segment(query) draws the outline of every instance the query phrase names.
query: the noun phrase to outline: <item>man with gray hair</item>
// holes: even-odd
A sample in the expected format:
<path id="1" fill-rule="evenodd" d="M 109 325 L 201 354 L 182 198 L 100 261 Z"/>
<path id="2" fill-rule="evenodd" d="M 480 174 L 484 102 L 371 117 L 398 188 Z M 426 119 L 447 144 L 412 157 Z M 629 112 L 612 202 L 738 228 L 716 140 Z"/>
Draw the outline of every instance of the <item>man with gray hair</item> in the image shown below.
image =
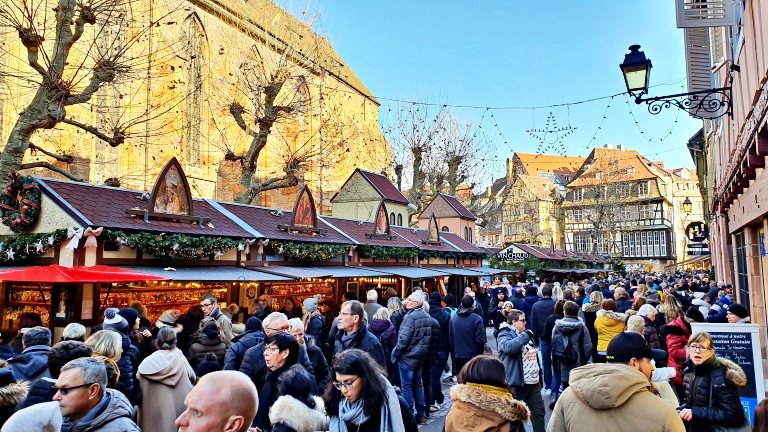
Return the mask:
<path id="1" fill-rule="evenodd" d="M 107 377 L 106 366 L 102 361 L 92 358 L 78 358 L 64 365 L 53 389 L 57 391 L 52 400 L 58 401 L 63 418 L 62 431 L 117 432 L 136 432 L 141 431 L 132 419 L 134 414 L 133 408 L 127 398 L 118 391 L 111 389 L 107 389 Z"/>
<path id="2" fill-rule="evenodd" d="M 368 330 L 365 320 L 365 311 L 363 305 L 358 301 L 354 300 L 350 300 L 343 303 L 339 315 L 337 323 L 338 331 L 332 341 L 333 345 L 333 358 L 337 357 L 340 353 L 346 350 L 356 348 L 369 353 L 379 364 L 383 368 L 387 367 L 386 359 L 383 347 L 377 337 Z"/>
<path id="3" fill-rule="evenodd" d="M 51 347 L 51 333 L 49 329 L 41 326 L 36 326 L 25 330 L 22 340 L 23 350 L 20 354 L 9 359 L 8 362 L 11 366 L 14 378 L 17 382 L 22 381 L 27 381 L 31 385 L 40 378 L 50 378 L 50 373 L 48 367 L 48 358 Z"/>
<path id="4" fill-rule="evenodd" d="M 406 312 L 399 330 L 397 343 L 392 353 L 391 358 L 393 364 L 398 364 L 400 376 L 402 395 L 412 410 L 415 402 L 415 407 L 417 423 L 426 424 L 426 402 L 422 377 L 422 369 L 424 365 L 424 361 L 428 354 L 432 333 L 432 319 L 422 308 L 425 299 L 422 292 L 414 292 L 406 300 L 404 304 Z"/>
<path id="5" fill-rule="evenodd" d="M 364 308 L 368 318 L 368 322 L 372 321 L 375 312 L 384 307 L 378 303 L 378 292 L 374 289 L 370 289 L 372 290 L 367 291 L 366 298 L 366 302 Z"/>

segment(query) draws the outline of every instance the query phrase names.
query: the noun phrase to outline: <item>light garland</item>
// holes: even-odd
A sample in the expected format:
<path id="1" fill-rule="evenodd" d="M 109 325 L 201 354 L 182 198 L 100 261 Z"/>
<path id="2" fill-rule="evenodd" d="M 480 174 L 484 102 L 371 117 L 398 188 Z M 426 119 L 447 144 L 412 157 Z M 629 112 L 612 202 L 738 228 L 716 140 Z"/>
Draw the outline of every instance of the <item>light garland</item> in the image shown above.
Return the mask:
<path id="1" fill-rule="evenodd" d="M 276 252 L 288 257 L 303 261 L 325 261 L 347 252 L 349 248 L 349 245 L 310 243 L 292 242 L 273 242 L 269 244 Z"/>
<path id="2" fill-rule="evenodd" d="M 220 237 L 198 237 L 181 234 L 168 234 L 140 233 L 128 234 L 118 231 L 108 231 L 106 236 L 117 241 L 121 244 L 134 248 L 161 259 L 186 260 L 197 260 L 209 257 L 218 258 L 228 251 L 236 247 L 240 242 L 232 239 Z"/>
<path id="3" fill-rule="evenodd" d="M 66 229 L 60 229 L 50 232 L 19 236 L 11 236 L 0 240 L 0 261 L 5 263 L 21 261 L 41 255 L 58 246 L 68 238 Z"/>

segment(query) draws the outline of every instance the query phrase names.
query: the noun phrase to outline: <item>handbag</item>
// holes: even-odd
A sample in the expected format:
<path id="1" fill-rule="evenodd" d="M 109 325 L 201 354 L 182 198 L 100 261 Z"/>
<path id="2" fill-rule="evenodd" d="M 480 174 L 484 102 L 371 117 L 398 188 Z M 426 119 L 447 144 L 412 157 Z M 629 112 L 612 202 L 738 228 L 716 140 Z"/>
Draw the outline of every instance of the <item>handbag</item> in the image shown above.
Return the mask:
<path id="1" fill-rule="evenodd" d="M 752 429 L 748 420 L 745 414 L 743 424 L 740 426 L 733 426 L 711 425 L 711 432 L 752 432 Z M 710 409 L 712 406 L 713 381 L 712 377 L 710 377 L 709 407 Z"/>

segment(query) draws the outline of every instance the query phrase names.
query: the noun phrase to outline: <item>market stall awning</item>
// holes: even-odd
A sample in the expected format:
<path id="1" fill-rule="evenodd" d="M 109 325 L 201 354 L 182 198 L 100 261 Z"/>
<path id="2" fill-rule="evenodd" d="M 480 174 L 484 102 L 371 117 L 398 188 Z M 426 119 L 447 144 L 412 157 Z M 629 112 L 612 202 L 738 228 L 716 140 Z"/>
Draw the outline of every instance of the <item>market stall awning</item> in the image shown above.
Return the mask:
<path id="1" fill-rule="evenodd" d="M 475 277 L 480 276 L 488 274 L 483 272 L 482 272 L 480 267 L 474 268 L 452 267 L 435 267 L 430 269 L 438 271 L 447 273 L 451 275 L 464 276 Z"/>
<path id="2" fill-rule="evenodd" d="M 445 276 L 450 276 L 450 274 L 444 271 L 429 268 L 425 268 L 404 266 L 383 266 L 381 267 L 365 267 L 366 269 L 379 272 L 385 272 L 393 275 L 411 279 L 420 279 Z"/>
<path id="3" fill-rule="evenodd" d="M 134 270 L 163 277 L 167 279 L 179 281 L 199 281 L 203 282 L 212 281 L 236 281 L 259 282 L 282 281 L 288 281 L 293 279 L 287 277 L 239 267 L 196 267 L 176 268 L 168 267 L 164 268 L 160 267 L 141 267 L 137 266 L 127 268 Z"/>
<path id="4" fill-rule="evenodd" d="M 387 272 L 386 268 L 377 268 L 375 269 L 358 266 L 332 266 L 330 267 L 319 267 L 318 269 L 330 272 L 333 278 L 367 277 L 390 277 L 394 274 Z"/>
<path id="5" fill-rule="evenodd" d="M 66 267 L 54 264 L 46 266 L 35 266 L 0 272 L 0 281 L 11 282 L 67 283 L 99 283 L 134 282 L 154 280 L 169 280 L 166 277 L 148 273 L 144 273 L 130 269 L 102 265 Z"/>
<path id="6" fill-rule="evenodd" d="M 547 268 L 542 270 L 555 273 L 565 273 L 586 274 L 591 274 L 609 271 L 605 269 L 553 269 Z"/>
<path id="7" fill-rule="evenodd" d="M 296 279 L 323 278 L 333 277 L 332 272 L 325 267 L 280 266 L 266 266 L 262 267 L 249 267 L 249 269 L 272 274 Z"/>
<path id="8" fill-rule="evenodd" d="M 487 267 L 483 267 L 476 270 L 479 271 L 484 275 L 497 275 L 504 274 L 521 273 L 524 271 L 521 269 L 499 269 Z"/>

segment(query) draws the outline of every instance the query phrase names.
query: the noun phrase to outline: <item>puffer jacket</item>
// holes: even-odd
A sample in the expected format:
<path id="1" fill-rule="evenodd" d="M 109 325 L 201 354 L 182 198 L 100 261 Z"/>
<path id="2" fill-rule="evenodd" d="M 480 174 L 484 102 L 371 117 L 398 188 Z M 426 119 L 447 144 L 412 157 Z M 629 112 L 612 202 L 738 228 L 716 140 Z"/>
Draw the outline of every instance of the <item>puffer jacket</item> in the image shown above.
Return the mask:
<path id="1" fill-rule="evenodd" d="M 648 344 L 651 349 L 661 349 L 658 330 L 652 321 L 646 317 L 643 317 L 645 324 L 644 332 L 643 334 Z"/>
<path id="2" fill-rule="evenodd" d="M 120 373 L 115 389 L 122 393 L 133 405 L 140 405 L 140 388 L 135 373 L 138 368 L 139 351 L 137 347 L 132 344 L 128 336 L 124 333 L 120 333 L 122 340 L 122 348 L 123 352 L 120 358 L 116 363 Z"/>
<path id="3" fill-rule="evenodd" d="M 592 350 L 592 346 L 587 329 L 583 322 L 576 318 L 566 317 L 556 321 L 553 330 L 553 335 L 560 334 L 569 338 L 571 346 L 578 352 L 578 360 L 572 363 L 560 362 L 560 374 L 562 382 L 569 382 L 570 372 L 575 368 L 586 364 L 590 357 Z"/>
<path id="4" fill-rule="evenodd" d="M 490 386 L 469 383 L 453 385 L 450 392 L 453 404 L 445 420 L 444 431 L 449 432 L 482 431 L 487 432 L 521 432 L 525 431 L 524 425 L 530 417 L 530 412 L 525 403 L 514 399 L 507 389 L 498 388 Z"/>
<path id="5" fill-rule="evenodd" d="M 678 372 L 675 378 L 669 380 L 674 384 L 680 385 L 683 383 L 682 374 L 682 370 L 687 357 L 687 352 L 686 348 L 688 340 L 691 335 L 691 331 L 687 322 L 681 316 L 665 326 L 665 334 L 667 349 L 669 355 L 668 362 L 668 367 L 675 367 Z"/>
<path id="6" fill-rule="evenodd" d="M 595 326 L 595 322 L 597 317 L 597 313 L 601 308 L 600 304 L 589 303 L 585 303 L 582 307 L 582 311 L 584 319 L 585 325 L 587 326 L 593 346 L 593 353 L 597 352 L 598 339 L 598 335 Z"/>
<path id="7" fill-rule="evenodd" d="M 17 405 L 23 402 L 27 396 L 29 388 L 29 384 L 26 382 L 13 382 L 1 387 L 0 388 L 0 425 L 4 424 L 14 412 Z"/>
<path id="8" fill-rule="evenodd" d="M 692 420 L 689 427 L 690 431 L 706 432 L 711 430 L 711 425 L 730 426 L 734 427 L 742 425 L 746 420 L 743 408 L 738 393 L 738 388 L 747 384 L 747 378 L 741 367 L 731 361 L 713 356 L 702 364 L 696 367 L 690 360 L 686 362 L 684 367 L 685 407 L 692 410 Z M 710 407 L 710 396 L 712 403 Z"/>
<path id="9" fill-rule="evenodd" d="M 641 372 L 624 364 L 615 363 L 599 364 L 586 365 L 573 370 L 569 386 L 558 399 L 547 427 L 548 432 L 604 431 L 617 432 L 655 431 L 660 432 L 685 432 L 685 427 L 674 406 L 654 394 L 648 378 Z"/>
<path id="10" fill-rule="evenodd" d="M 378 338 L 388 359 L 397 343 L 397 334 L 393 325 L 388 320 L 382 320 L 376 319 L 371 321 L 368 326 L 369 331 Z"/>
<path id="11" fill-rule="evenodd" d="M 527 333 L 518 334 L 512 326 L 507 323 L 501 323 L 497 337 L 497 342 L 499 358 L 505 367 L 506 379 L 509 384 L 513 386 L 520 387 L 524 386 L 524 376 L 522 354 L 524 346 L 532 341 L 530 337 Z"/>
<path id="12" fill-rule="evenodd" d="M 625 330 L 627 316 L 624 314 L 602 309 L 596 312 L 595 329 L 598 337 L 597 352 L 606 352 L 609 342 L 617 335 Z"/>
<path id="13" fill-rule="evenodd" d="M 317 341 L 318 345 L 321 345 L 321 340 L 324 324 L 323 318 L 319 313 L 315 313 L 310 319 L 306 325 L 305 334 L 313 337 Z"/>
<path id="14" fill-rule="evenodd" d="M 93 419 L 85 422 L 80 421 L 70 425 L 69 428 L 62 427 L 62 431 L 73 432 L 140 432 L 139 428 L 133 421 L 134 412 L 131 404 L 121 393 L 111 389 L 107 389 L 104 397 L 110 398 L 105 409 Z"/>
<path id="15" fill-rule="evenodd" d="M 293 397 L 288 395 L 283 395 L 277 399 L 270 409 L 269 414 L 269 421 L 273 425 L 272 432 L 312 432 L 320 430 L 326 430 L 328 423 L 325 413 L 325 406 L 323 400 L 319 397 L 312 397 L 316 407 L 311 408 Z"/>
<path id="16" fill-rule="evenodd" d="M 484 352 L 484 346 L 487 338 L 482 319 L 475 314 L 471 309 L 461 308 L 451 319 L 449 329 L 449 338 L 451 346 L 451 358 L 470 359 Z"/>
<path id="17" fill-rule="evenodd" d="M 430 299 L 429 304 L 430 305 L 429 314 L 432 318 L 436 319 L 439 325 L 441 335 L 438 346 L 438 352 L 450 352 L 450 342 L 448 338 L 449 326 L 451 316 L 449 311 L 441 306 L 439 302 Z"/>
<path id="18" fill-rule="evenodd" d="M 237 337 L 233 338 L 231 347 L 226 352 L 224 359 L 224 370 L 239 370 L 243 357 L 248 349 L 263 342 L 265 337 L 263 331 L 249 331 Z"/>
<path id="19" fill-rule="evenodd" d="M 431 364 L 436 359 L 441 338 L 440 331 L 440 326 L 436 319 L 428 315 L 431 326 L 431 335 L 430 342 L 428 347 L 427 360 L 429 362 L 425 364 L 431 368 Z"/>
<path id="20" fill-rule="evenodd" d="M 391 359 L 393 363 L 402 362 L 411 368 L 415 368 L 422 364 L 428 354 L 432 333 L 431 318 L 421 307 L 407 311 L 398 333 L 398 340 L 396 345 L 392 352 Z"/>
<path id="21" fill-rule="evenodd" d="M 223 364 L 224 358 L 226 351 L 226 346 L 221 336 L 217 337 L 212 337 L 204 333 L 194 336 L 189 349 L 189 362 L 193 368 L 196 368 L 199 364 L 205 360 L 207 353 L 214 353 L 220 366 Z"/>

